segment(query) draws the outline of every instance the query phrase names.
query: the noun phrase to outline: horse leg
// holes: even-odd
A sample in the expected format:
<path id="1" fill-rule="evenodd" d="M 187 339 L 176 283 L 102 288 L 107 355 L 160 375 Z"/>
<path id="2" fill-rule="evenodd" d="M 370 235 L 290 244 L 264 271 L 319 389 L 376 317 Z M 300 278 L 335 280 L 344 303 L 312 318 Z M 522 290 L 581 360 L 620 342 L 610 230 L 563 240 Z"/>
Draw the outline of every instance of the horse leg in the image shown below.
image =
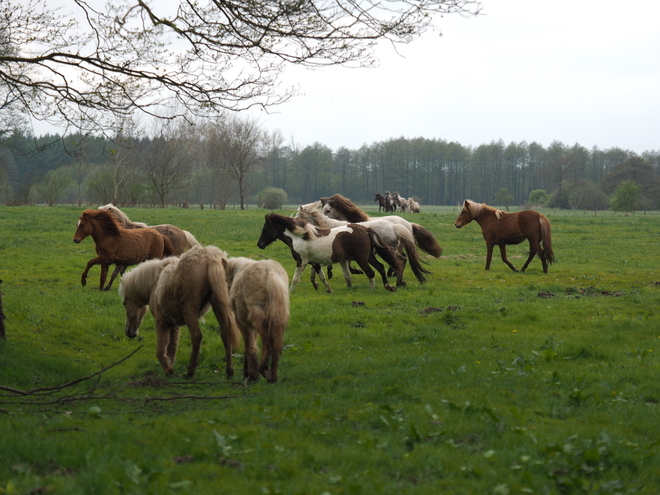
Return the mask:
<path id="1" fill-rule="evenodd" d="M 269 335 L 265 341 L 262 334 L 262 363 L 260 369 L 268 365 L 268 360 L 270 357 L 270 369 L 265 375 L 262 371 L 262 375 L 267 379 L 269 383 L 276 383 L 278 380 L 278 371 L 279 361 L 283 347 L 283 343 L 280 339 L 276 339 Z"/>
<path id="2" fill-rule="evenodd" d="M 327 294 L 328 293 L 332 293 L 333 292 L 327 281 L 326 277 L 322 269 L 320 269 L 319 272 L 319 276 L 326 289 Z"/>
<path id="3" fill-rule="evenodd" d="M 89 260 L 81 276 L 81 285 L 84 287 L 86 284 L 86 280 L 88 276 L 88 273 L 91 267 L 102 262 L 100 257 L 97 257 L 90 260 Z"/>
<path id="4" fill-rule="evenodd" d="M 366 267 L 369 271 L 365 270 L 365 268 L 361 263 L 361 266 L 369 278 L 370 280 L 370 287 L 372 291 L 375 289 L 375 274 L 369 265 L 374 266 L 381 276 L 385 289 L 392 292 L 396 291 L 397 289 L 389 284 L 384 266 L 383 264 L 378 261 L 373 252 L 371 252 L 368 259 L 368 263 L 365 263 Z"/>
<path id="5" fill-rule="evenodd" d="M 167 348 L 166 353 L 170 360 L 171 366 L 174 366 L 178 345 L 180 334 L 180 327 L 173 327 L 170 331 L 169 342 Z"/>
<path id="6" fill-rule="evenodd" d="M 123 275 L 127 268 L 127 266 L 123 266 L 117 265 L 114 270 L 111 276 L 110 280 L 107 285 L 103 290 L 108 291 L 111 287 L 114 281 L 118 275 Z"/>
<path id="7" fill-rule="evenodd" d="M 107 264 L 102 263 L 101 265 L 101 269 L 100 280 L 99 290 L 103 291 L 105 283 L 107 276 L 109 265 Z"/>
<path id="8" fill-rule="evenodd" d="M 186 323 L 189 329 L 191 341 L 191 354 L 187 372 L 186 374 L 186 378 L 193 378 L 196 368 L 198 364 L 202 340 L 202 334 L 199 326 L 198 315 L 196 315 L 190 319 L 186 318 Z"/>
<path id="9" fill-rule="evenodd" d="M 248 318 L 247 327 L 243 332 L 242 328 L 245 349 L 244 362 L 244 371 L 243 375 L 244 379 L 250 383 L 253 383 L 257 381 L 259 376 L 258 371 L 258 366 L 257 355 L 258 351 L 257 344 L 257 332 L 254 330 L 252 310 L 249 311 Z"/>
<path id="10" fill-rule="evenodd" d="M 351 287 L 352 285 L 351 278 L 350 263 L 347 261 L 341 261 L 340 264 L 347 287 Z"/>
<path id="11" fill-rule="evenodd" d="M 490 268 L 491 263 L 492 259 L 494 244 L 487 244 L 487 253 L 485 270 L 489 270 Z"/>
<path id="12" fill-rule="evenodd" d="M 547 261 L 545 254 L 538 241 L 532 241 L 530 238 L 530 251 L 529 256 L 521 271 L 524 272 L 537 253 L 542 262 L 543 268 L 544 273 L 547 273 L 548 268 Z"/>
<path id="13" fill-rule="evenodd" d="M 293 291 L 299 282 L 302 274 L 306 266 L 307 265 L 299 265 L 301 266 L 297 266 L 292 279 L 291 285 L 289 289 L 290 292 L 294 292 Z"/>
<path id="14" fill-rule="evenodd" d="M 173 373 L 173 362 L 168 354 L 168 350 L 170 346 L 170 340 L 172 336 L 172 328 L 157 324 L 156 333 L 157 331 L 157 345 L 156 356 L 164 371 L 166 376 L 171 376 Z"/>
<path id="15" fill-rule="evenodd" d="M 506 245 L 504 244 L 500 244 L 499 246 L 501 254 L 501 257 L 502 261 L 506 263 L 514 272 L 515 272 L 519 271 L 514 267 L 514 265 L 510 263 L 507 257 L 506 252 Z"/>

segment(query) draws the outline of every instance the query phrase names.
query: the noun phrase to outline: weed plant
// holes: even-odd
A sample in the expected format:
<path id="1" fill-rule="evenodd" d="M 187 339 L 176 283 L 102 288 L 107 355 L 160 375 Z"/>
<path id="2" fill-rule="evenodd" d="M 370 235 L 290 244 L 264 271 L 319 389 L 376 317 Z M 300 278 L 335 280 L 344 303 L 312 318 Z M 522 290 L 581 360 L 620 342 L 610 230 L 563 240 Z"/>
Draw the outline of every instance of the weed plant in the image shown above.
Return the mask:
<path id="1" fill-rule="evenodd" d="M 536 259 L 525 273 L 512 273 L 496 255 L 490 271 L 485 271 L 485 245 L 476 222 L 460 230 L 454 229 L 455 208 L 427 208 L 424 214 L 404 216 L 429 228 L 444 248 L 443 258 L 428 260 L 429 282 L 421 286 L 407 270 L 408 286 L 390 294 L 380 286 L 371 294 L 366 277 L 354 276 L 354 286 L 348 289 L 340 276 L 330 281 L 335 293 L 316 292 L 308 281 L 301 282 L 291 297 L 291 316 L 277 385 L 261 381 L 251 386 L 224 377 L 223 348 L 212 313 L 206 317 L 200 364 L 194 380 L 182 379 L 191 347 L 184 327 L 174 376 L 166 380 L 155 357 L 155 336 L 152 316 L 146 318 L 137 340 L 123 336 L 124 311 L 116 291 L 97 291 L 98 268 L 92 269 L 87 287 L 80 287 L 80 275 L 88 259 L 95 256 L 92 238 L 75 245 L 72 240 L 80 207 L 0 207 L 0 274 L 7 339 L 0 342 L 0 493 L 117 494 L 121 493 L 376 494 L 658 493 L 660 489 L 659 381 L 660 215 L 542 211 L 551 219 L 556 262 L 545 275 Z M 201 243 L 219 246 L 233 256 L 277 259 L 292 276 L 295 265 L 285 245 L 278 242 L 261 251 L 255 246 L 263 221 L 264 210 L 235 211 L 125 208 L 132 221 L 174 224 L 193 233 Z M 527 244 L 509 247 L 509 257 L 518 267 L 525 261 Z"/>

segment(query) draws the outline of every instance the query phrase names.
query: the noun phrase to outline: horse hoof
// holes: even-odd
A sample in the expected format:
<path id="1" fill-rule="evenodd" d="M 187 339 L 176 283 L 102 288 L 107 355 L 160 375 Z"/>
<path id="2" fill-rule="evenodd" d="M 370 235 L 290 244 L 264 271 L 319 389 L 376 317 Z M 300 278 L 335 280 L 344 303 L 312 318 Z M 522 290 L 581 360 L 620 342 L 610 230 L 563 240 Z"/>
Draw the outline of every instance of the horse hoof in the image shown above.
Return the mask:
<path id="1" fill-rule="evenodd" d="M 404 281 L 399 282 L 401 283 L 397 283 L 397 287 L 406 287 L 407 285 L 408 284 Z"/>
<path id="2" fill-rule="evenodd" d="M 386 286 L 385 284 L 385 289 L 386 289 L 391 292 L 395 292 L 397 291 L 396 287 L 390 286 L 392 285 L 387 284 Z"/>

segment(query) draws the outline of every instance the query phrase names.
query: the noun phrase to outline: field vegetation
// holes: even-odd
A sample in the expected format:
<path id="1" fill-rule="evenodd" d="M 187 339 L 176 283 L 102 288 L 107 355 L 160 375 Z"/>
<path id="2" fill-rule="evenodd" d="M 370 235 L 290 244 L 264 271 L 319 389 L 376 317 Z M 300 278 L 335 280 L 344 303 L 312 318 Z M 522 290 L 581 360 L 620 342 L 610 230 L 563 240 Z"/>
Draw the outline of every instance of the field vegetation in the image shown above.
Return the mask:
<path id="1" fill-rule="evenodd" d="M 495 253 L 491 270 L 485 271 L 485 245 L 476 222 L 458 231 L 453 225 L 457 209 L 438 207 L 407 217 L 431 230 L 445 250 L 441 259 L 428 261 L 429 283 L 420 286 L 407 271 L 408 286 L 390 294 L 380 286 L 371 294 L 366 278 L 358 275 L 349 289 L 338 275 L 330 281 L 335 293 L 316 292 L 306 279 L 291 293 L 291 316 L 277 385 L 262 380 L 251 386 L 224 377 L 223 348 L 212 312 L 206 317 L 200 364 L 194 380 L 183 379 L 191 347 L 184 327 L 174 376 L 166 380 L 156 359 L 153 319 L 147 316 L 137 339 L 123 335 L 124 311 L 116 290 L 97 291 L 98 268 L 92 269 L 87 287 L 80 287 L 80 273 L 95 251 L 92 238 L 75 245 L 71 240 L 81 208 L 60 206 L 0 208 L 0 278 L 7 336 L 0 349 L 0 493 L 118 494 L 122 493 L 377 494 L 659 493 L 660 487 L 660 381 L 660 319 L 660 214 L 541 210 L 552 222 L 556 262 L 545 275 L 536 259 L 525 273 L 512 273 Z M 193 233 L 202 244 L 218 246 L 233 256 L 276 259 L 293 275 L 294 263 L 285 245 L 277 242 L 261 252 L 256 245 L 266 210 L 125 209 L 131 219 L 151 224 L 170 223 Z M 527 245 L 509 247 L 509 259 L 519 267 L 524 262 Z"/>

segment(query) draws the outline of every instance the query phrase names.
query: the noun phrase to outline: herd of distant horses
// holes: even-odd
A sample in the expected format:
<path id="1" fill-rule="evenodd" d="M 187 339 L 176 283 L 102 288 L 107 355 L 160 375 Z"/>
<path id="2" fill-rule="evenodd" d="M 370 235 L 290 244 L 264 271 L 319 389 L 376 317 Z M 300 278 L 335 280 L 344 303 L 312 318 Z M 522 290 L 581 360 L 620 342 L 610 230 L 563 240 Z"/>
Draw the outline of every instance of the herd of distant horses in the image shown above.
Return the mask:
<path id="1" fill-rule="evenodd" d="M 399 192 L 390 193 L 388 190 L 383 194 L 379 193 L 375 193 L 375 201 L 379 203 L 379 211 L 385 211 L 386 213 L 399 211 L 403 212 L 420 213 L 420 204 L 411 197 L 407 199 L 400 196 Z"/>
<path id="2" fill-rule="evenodd" d="M 191 355 L 185 377 L 193 378 L 199 361 L 202 337 L 199 320 L 212 309 L 218 322 L 225 352 L 227 378 L 234 377 L 233 351 L 239 349 L 241 336 L 244 348 L 243 379 L 252 384 L 262 376 L 270 383 L 277 382 L 284 333 L 289 321 L 289 293 L 295 289 L 307 265 L 311 265 L 310 282 L 318 289 L 317 274 L 328 293 L 333 292 L 329 284 L 334 263 L 340 265 L 346 285 L 351 287 L 351 274 L 364 274 L 368 278 L 371 290 L 375 290 L 377 271 L 386 290 L 393 292 L 405 286 L 404 269 L 408 265 L 419 283 L 426 283 L 428 272 L 417 250 L 439 259 L 443 249 L 429 230 L 398 215 L 371 217 L 344 196 L 336 194 L 305 205 L 300 205 L 294 215 L 287 216 L 272 212 L 267 215 L 256 245 L 263 250 L 278 239 L 288 246 L 296 265 L 291 284 L 284 268 L 275 260 L 232 257 L 215 246 L 202 246 L 191 233 L 169 224 L 153 226 L 131 220 L 118 208 L 111 204 L 82 211 L 73 239 L 77 244 L 90 235 L 94 241 L 97 256 L 87 262 L 80 282 L 85 287 L 90 267 L 101 266 L 99 289 L 109 291 L 115 278 L 121 274 L 119 294 L 126 312 L 125 334 L 130 338 L 136 337 L 143 319 L 150 309 L 155 321 L 157 341 L 156 356 L 167 377 L 173 374 L 181 326 L 187 326 L 191 337 Z M 474 221 L 479 224 L 487 247 L 486 270 L 490 269 L 494 247 L 499 246 L 502 261 L 513 270 L 518 271 L 506 256 L 506 246 L 529 241 L 529 256 L 520 271 L 524 272 L 536 255 L 541 261 L 544 274 L 555 260 L 552 248 L 550 221 L 544 215 L 532 210 L 510 213 L 466 199 L 454 225 L 458 229 Z M 409 199 L 404 210 L 399 193 L 376 195 L 376 201 L 383 199 L 385 212 L 393 212 L 390 201 L 395 201 L 401 211 L 419 211 L 419 205 Z M 107 285 L 106 280 L 110 265 L 116 266 Z M 388 276 L 396 276 L 395 287 L 389 283 Z M 125 273 L 126 267 L 138 265 Z M 261 342 L 260 357 L 257 343 Z"/>

